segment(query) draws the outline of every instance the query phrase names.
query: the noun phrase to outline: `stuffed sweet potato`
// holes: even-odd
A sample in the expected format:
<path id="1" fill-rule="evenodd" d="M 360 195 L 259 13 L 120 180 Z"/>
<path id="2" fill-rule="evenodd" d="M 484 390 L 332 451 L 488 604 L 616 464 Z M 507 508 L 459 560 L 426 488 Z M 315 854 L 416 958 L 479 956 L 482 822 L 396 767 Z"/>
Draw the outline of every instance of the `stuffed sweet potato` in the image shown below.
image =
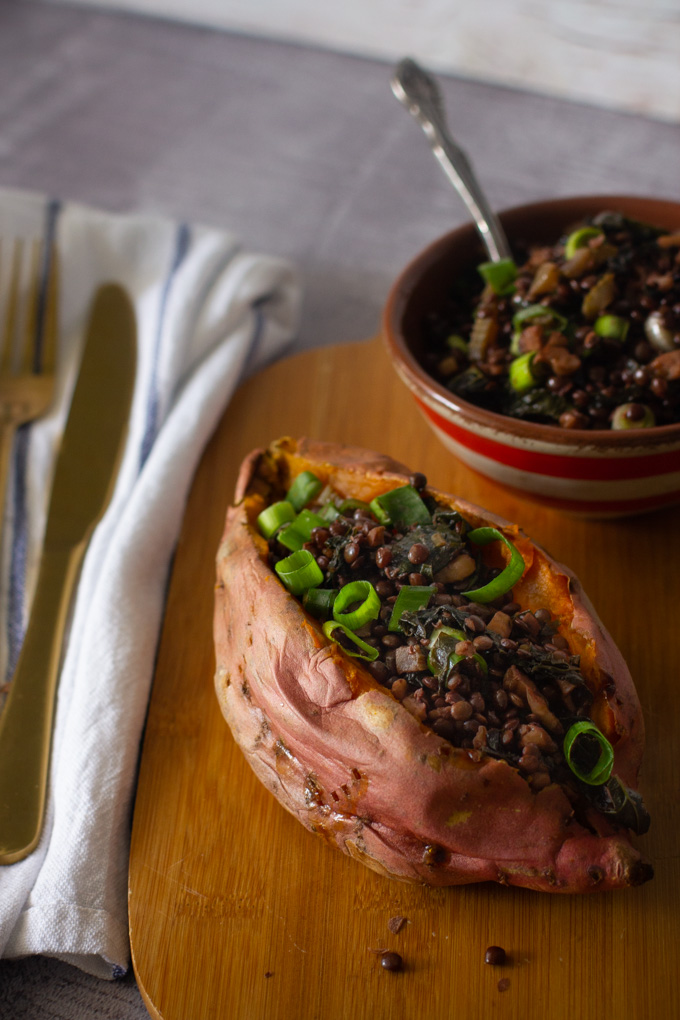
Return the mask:
<path id="1" fill-rule="evenodd" d="M 309 829 L 382 874 L 438 886 L 490 880 L 552 892 L 583 892 L 639 885 L 653 874 L 632 844 L 630 834 L 646 832 L 649 818 L 636 788 L 644 737 L 640 705 L 627 667 L 575 578 L 514 526 L 477 507 L 428 487 L 425 479 L 392 460 L 372 452 L 306 440 L 282 439 L 244 461 L 218 555 L 215 619 L 216 689 L 222 712 L 254 772 L 279 801 Z"/>

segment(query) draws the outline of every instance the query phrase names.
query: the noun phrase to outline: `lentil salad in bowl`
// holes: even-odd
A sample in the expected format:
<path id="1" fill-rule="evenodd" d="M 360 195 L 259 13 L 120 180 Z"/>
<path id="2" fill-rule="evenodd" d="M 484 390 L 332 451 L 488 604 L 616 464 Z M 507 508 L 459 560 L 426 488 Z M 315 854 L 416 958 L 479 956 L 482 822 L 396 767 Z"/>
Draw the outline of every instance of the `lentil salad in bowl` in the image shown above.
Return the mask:
<path id="1" fill-rule="evenodd" d="M 461 461 L 520 495 L 564 511 L 591 517 L 620 516 L 654 509 L 680 501 L 680 203 L 644 198 L 597 196 L 546 201 L 511 209 L 499 215 L 512 244 L 514 259 L 487 263 L 472 223 L 445 235 L 415 258 L 394 283 L 383 314 L 383 334 L 393 363 L 438 437 Z"/>

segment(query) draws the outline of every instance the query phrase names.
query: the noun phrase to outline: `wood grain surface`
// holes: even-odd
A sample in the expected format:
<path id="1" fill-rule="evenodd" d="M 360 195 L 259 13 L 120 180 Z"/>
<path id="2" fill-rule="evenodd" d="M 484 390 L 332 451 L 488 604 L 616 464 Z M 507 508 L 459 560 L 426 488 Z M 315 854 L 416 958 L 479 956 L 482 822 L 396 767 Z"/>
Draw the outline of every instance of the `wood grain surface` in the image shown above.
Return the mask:
<path id="1" fill-rule="evenodd" d="M 680 641 L 677 589 L 680 542 L 677 508 L 624 521 L 592 522 L 568 518 L 515 498 L 458 463 L 434 439 L 376 341 L 313 351 L 274 365 L 241 387 L 203 457 L 194 483 L 174 564 L 144 743 L 132 834 L 129 907 L 133 961 L 138 983 L 151 1016 L 165 1020 L 341 1020 L 429 1020 L 489 1018 L 596 1020 L 680 1016 L 678 971 L 680 714 L 676 711 Z M 292 819 L 253 777 L 222 718 L 213 690 L 212 617 L 215 555 L 238 467 L 244 454 L 286 433 L 364 445 L 398 457 L 445 491 L 456 492 L 520 524 L 537 541 L 574 569 L 631 666 L 645 713 L 648 742 L 641 787 L 652 816 L 651 832 L 637 841 L 656 868 L 655 880 L 632 891 L 586 896 L 546 895 L 487 884 L 436 891 L 385 879 L 332 849 Z M 406 965 L 402 974 L 382 970 L 377 950 L 399 951 Z M 486 947 L 504 946 L 510 961 L 502 968 L 484 964 Z M 391 935 L 387 921 L 397 914 L 409 919 L 400 933 Z"/>

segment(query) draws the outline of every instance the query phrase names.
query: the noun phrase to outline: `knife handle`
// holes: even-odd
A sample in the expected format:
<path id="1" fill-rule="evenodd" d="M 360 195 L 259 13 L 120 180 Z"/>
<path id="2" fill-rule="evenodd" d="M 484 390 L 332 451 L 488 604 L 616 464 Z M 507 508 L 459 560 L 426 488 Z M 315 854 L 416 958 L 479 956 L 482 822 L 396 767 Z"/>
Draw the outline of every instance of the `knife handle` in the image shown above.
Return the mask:
<path id="1" fill-rule="evenodd" d="M 87 542 L 83 541 L 76 545 L 45 549 L 41 558 L 36 589 L 27 629 L 8 698 L 0 717 L 0 864 L 11 864 L 25 857 L 38 845 L 43 823 L 57 679 L 59 671 L 63 638 L 71 597 Z"/>

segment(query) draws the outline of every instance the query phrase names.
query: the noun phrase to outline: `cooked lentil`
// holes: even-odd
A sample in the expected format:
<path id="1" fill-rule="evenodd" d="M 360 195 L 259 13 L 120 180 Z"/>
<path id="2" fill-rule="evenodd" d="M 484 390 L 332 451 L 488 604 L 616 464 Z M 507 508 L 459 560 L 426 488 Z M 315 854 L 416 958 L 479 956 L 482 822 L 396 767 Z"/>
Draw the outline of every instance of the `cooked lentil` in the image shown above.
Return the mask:
<path id="1" fill-rule="evenodd" d="M 501 966 L 505 964 L 507 959 L 506 952 L 502 947 L 496 945 L 487 947 L 485 954 L 485 963 L 494 966 Z"/>
<path id="2" fill-rule="evenodd" d="M 381 954 L 380 961 L 382 967 L 387 970 L 393 972 L 401 971 L 403 967 L 403 960 L 400 954 L 390 951 Z"/>
<path id="3" fill-rule="evenodd" d="M 505 415 L 569 429 L 637 428 L 680 422 L 680 230 L 672 233 L 605 211 L 585 223 L 579 247 L 572 251 L 566 236 L 551 246 L 533 246 L 523 255 L 511 292 L 498 294 L 476 274 L 463 274 L 443 303 L 425 322 L 424 368 L 453 393 L 480 406 Z"/>

